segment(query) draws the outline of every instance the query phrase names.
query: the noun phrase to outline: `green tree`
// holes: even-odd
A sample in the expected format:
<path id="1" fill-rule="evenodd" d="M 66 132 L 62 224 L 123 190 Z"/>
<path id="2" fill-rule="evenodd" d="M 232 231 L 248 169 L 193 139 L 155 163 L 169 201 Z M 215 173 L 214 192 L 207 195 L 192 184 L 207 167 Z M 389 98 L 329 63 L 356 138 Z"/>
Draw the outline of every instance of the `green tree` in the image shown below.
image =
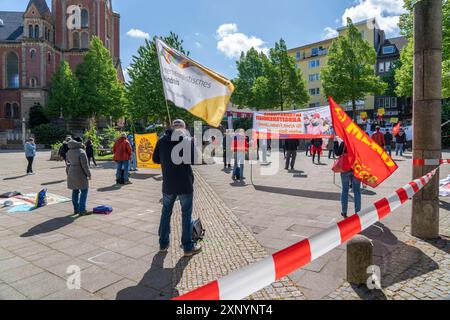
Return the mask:
<path id="1" fill-rule="evenodd" d="M 274 109 L 278 108 L 282 110 L 286 108 L 299 107 L 304 105 L 308 102 L 310 97 L 306 88 L 306 83 L 302 76 L 301 71 L 295 67 L 295 62 L 293 58 L 288 55 L 286 43 L 282 38 L 280 41 L 276 43 L 274 48 L 270 49 L 269 60 L 263 62 L 265 66 L 265 75 L 268 79 L 269 87 L 272 92 L 270 99 L 267 103 L 268 106 Z"/>
<path id="2" fill-rule="evenodd" d="M 243 107 L 247 107 L 253 109 L 260 109 L 265 107 L 259 103 L 265 103 L 255 93 L 254 86 L 257 79 L 264 76 L 264 66 L 263 59 L 268 57 L 252 48 L 246 53 L 242 52 L 240 59 L 236 64 L 238 72 L 238 76 L 233 82 L 235 86 L 235 90 L 232 96 L 232 101 L 233 103 Z"/>
<path id="3" fill-rule="evenodd" d="M 31 129 L 32 129 L 42 124 L 46 124 L 50 122 L 49 121 L 45 112 L 44 108 L 38 103 L 37 103 L 32 107 L 30 108 L 28 124 Z"/>
<path id="4" fill-rule="evenodd" d="M 100 116 L 111 116 L 115 119 L 118 119 L 124 115 L 124 107 L 123 86 L 118 79 L 116 70 L 109 52 L 98 37 L 93 37 L 90 44 L 89 50 L 85 56 L 83 63 L 79 64 L 76 70 L 76 75 L 78 80 L 80 107 L 72 115 L 75 117 L 83 116 L 87 117 Z"/>
<path id="5" fill-rule="evenodd" d="M 54 74 L 53 74 L 49 90 L 48 106 L 46 110 L 50 117 L 57 117 L 61 115 L 68 117 L 74 114 L 81 114 L 77 92 L 78 92 L 78 84 L 67 61 L 62 61 Z"/>
<path id="6" fill-rule="evenodd" d="M 401 16 L 399 26 L 402 34 L 408 39 L 409 43 L 408 45 L 401 54 L 401 67 L 397 69 L 395 76 L 398 85 L 396 91 L 397 95 L 402 96 L 412 97 L 413 93 L 413 71 L 414 65 L 413 61 L 414 49 L 414 38 L 413 23 L 414 19 L 413 4 L 416 1 L 410 0 L 405 0 L 404 6 L 407 12 Z M 444 98 L 450 98 L 450 0 L 444 0 L 443 3 L 443 90 L 442 94 Z"/>
<path id="7" fill-rule="evenodd" d="M 400 60 L 396 61 L 395 61 L 389 71 L 386 75 L 382 76 L 382 80 L 387 84 L 387 87 L 385 93 L 388 96 L 395 97 L 396 95 L 396 90 L 398 86 L 395 75 L 396 75 L 397 69 L 401 67 L 401 61 Z"/>
<path id="8" fill-rule="evenodd" d="M 129 120 L 134 121 L 143 120 L 148 123 L 161 123 L 168 124 L 169 122 L 166 105 L 157 52 L 155 41 L 146 40 L 144 45 L 139 48 L 137 55 L 133 56 L 131 65 L 128 71 L 130 81 L 126 86 L 127 108 L 129 111 Z M 192 125 L 194 121 L 202 121 L 183 109 L 176 107 L 170 102 L 168 102 L 169 109 L 172 119 L 181 118 L 185 120 L 187 124 Z M 169 36 L 162 39 L 172 47 L 184 54 L 190 55 L 183 50 L 183 41 L 175 34 L 171 32 Z"/>
<path id="9" fill-rule="evenodd" d="M 326 95 L 332 97 L 338 103 L 352 102 L 353 117 L 356 119 L 356 101 L 363 99 L 370 94 L 382 94 L 388 86 L 375 74 L 374 67 L 376 63 L 376 51 L 367 41 L 362 38 L 360 33 L 353 23 L 351 19 L 347 19 L 348 26 L 346 34 L 336 39 L 330 48 L 328 64 L 323 69 L 321 73 L 322 82 Z"/>

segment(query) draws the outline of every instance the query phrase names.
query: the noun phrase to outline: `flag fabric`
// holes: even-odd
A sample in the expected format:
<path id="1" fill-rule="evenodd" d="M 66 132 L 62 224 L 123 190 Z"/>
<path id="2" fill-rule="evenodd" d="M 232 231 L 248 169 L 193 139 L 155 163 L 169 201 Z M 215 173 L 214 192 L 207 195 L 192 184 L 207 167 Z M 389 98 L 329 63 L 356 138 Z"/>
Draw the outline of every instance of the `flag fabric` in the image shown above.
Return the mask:
<path id="1" fill-rule="evenodd" d="M 393 135 L 396 136 L 399 134 L 401 127 L 401 122 L 400 122 L 394 127 L 393 131 Z"/>
<path id="2" fill-rule="evenodd" d="M 347 148 L 349 161 L 354 172 L 355 177 L 367 185 L 375 188 L 385 181 L 389 177 L 399 168 L 393 159 L 389 157 L 385 150 L 374 141 L 356 124 L 352 120 L 338 104 L 329 96 L 330 107 L 332 116 L 333 125 L 336 135 L 342 138 Z"/>
<path id="3" fill-rule="evenodd" d="M 135 136 L 135 143 L 136 149 L 135 147 L 137 166 L 138 168 L 142 168 L 159 169 L 160 165 L 153 163 L 153 155 L 158 139 L 157 133 L 152 133 L 150 134 L 141 134 L 143 135 L 137 134 Z"/>
<path id="4" fill-rule="evenodd" d="M 204 120 L 211 126 L 218 127 L 222 121 L 232 94 L 234 90 L 234 86 L 231 81 L 203 66 L 174 49 L 157 37 L 155 41 L 157 49 L 164 91 L 166 99 L 173 102 L 176 106 L 185 109 L 194 115 Z"/>

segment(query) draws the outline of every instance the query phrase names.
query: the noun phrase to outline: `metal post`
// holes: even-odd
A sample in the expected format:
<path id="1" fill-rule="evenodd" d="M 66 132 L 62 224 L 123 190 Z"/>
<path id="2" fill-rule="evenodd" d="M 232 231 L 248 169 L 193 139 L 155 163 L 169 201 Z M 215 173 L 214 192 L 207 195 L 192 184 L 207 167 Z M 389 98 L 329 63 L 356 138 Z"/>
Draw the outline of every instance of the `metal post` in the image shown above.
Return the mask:
<path id="1" fill-rule="evenodd" d="M 442 153 L 441 133 L 442 85 L 442 0 L 421 0 L 414 5 L 414 89 L 413 122 L 414 134 L 413 149 L 414 159 L 441 159 Z M 411 232 L 413 236 L 428 239 L 433 239 L 439 237 L 439 175 L 438 173 L 425 189 L 415 196 L 413 202 Z M 436 166 L 413 166 L 413 172 L 414 180 L 436 168 Z"/>
<path id="2" fill-rule="evenodd" d="M 22 143 L 24 146 L 26 139 L 26 119 L 24 118 L 22 118 Z"/>

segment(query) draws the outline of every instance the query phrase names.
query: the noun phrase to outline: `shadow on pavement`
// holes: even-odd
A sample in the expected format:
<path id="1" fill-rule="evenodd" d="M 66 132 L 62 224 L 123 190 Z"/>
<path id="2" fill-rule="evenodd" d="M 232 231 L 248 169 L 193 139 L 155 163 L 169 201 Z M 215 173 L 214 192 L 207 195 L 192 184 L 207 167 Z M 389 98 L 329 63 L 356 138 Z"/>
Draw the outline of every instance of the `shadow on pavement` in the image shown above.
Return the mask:
<path id="1" fill-rule="evenodd" d="M 361 189 L 361 194 L 370 196 L 374 196 L 378 194 L 377 193 L 371 190 L 365 189 Z"/>
<path id="2" fill-rule="evenodd" d="M 13 177 L 4 178 L 3 180 L 6 181 L 15 180 L 29 176 L 26 174 L 24 175 Z"/>
<path id="3" fill-rule="evenodd" d="M 20 236 L 23 238 L 31 237 L 39 235 L 44 234 L 45 234 L 58 230 L 67 226 L 71 224 L 76 221 L 79 217 L 80 216 L 69 216 L 65 217 L 55 218 L 54 219 L 44 222 L 34 227 L 33 227 L 25 233 Z"/>
<path id="4" fill-rule="evenodd" d="M 103 192 L 118 191 L 122 189 L 122 185 L 118 185 L 117 184 L 107 187 L 105 187 L 97 189 L 98 192 Z"/>
<path id="5" fill-rule="evenodd" d="M 375 290 L 371 290 L 366 286 L 368 285 L 355 285 L 351 284 L 352 288 L 359 297 L 364 300 L 387 300 L 387 298 L 385 294 L 380 290 L 376 289 Z"/>
<path id="6" fill-rule="evenodd" d="M 60 180 L 58 181 L 49 182 L 45 183 L 42 183 L 41 186 L 46 186 L 60 184 L 66 181 L 67 180 Z"/>
<path id="7" fill-rule="evenodd" d="M 427 243 L 444 252 L 449 255 L 450 255 L 450 243 L 449 239 L 441 237 L 441 238 L 433 240 L 425 240 Z"/>
<path id="8" fill-rule="evenodd" d="M 160 174 L 148 174 L 133 173 L 129 175 L 131 176 L 130 177 L 137 180 L 145 180 L 157 177 L 158 176 L 160 176 Z"/>
<path id="9" fill-rule="evenodd" d="M 445 210 L 450 211 L 450 203 L 449 203 L 445 201 L 439 200 L 440 202 L 439 207 L 440 205 L 440 208 Z"/>
<path id="10" fill-rule="evenodd" d="M 439 265 L 421 250 L 413 245 L 400 241 L 391 231 L 388 227 L 381 223 L 378 223 L 361 233 L 373 241 L 374 249 L 374 264 L 380 267 L 381 271 L 381 282 L 382 288 L 386 288 L 396 283 L 402 282 L 431 272 L 435 270 L 439 269 Z M 366 290 L 354 290 L 361 298 L 366 299 L 374 298 L 374 294 L 380 295 L 380 293 L 372 292 L 366 288 Z"/>
<path id="11" fill-rule="evenodd" d="M 340 201 L 341 194 L 336 192 L 326 192 L 307 190 L 292 189 L 266 186 L 254 185 L 255 190 L 270 193 L 280 194 L 299 197 L 325 200 Z"/>
<path id="12" fill-rule="evenodd" d="M 135 286 L 123 289 L 117 293 L 116 300 L 169 300 L 180 295 L 177 290 L 176 287 L 181 279 L 184 270 L 191 259 L 191 257 L 182 257 L 174 268 L 164 268 L 164 261 L 167 257 L 167 253 L 159 253 L 154 256 L 151 267 L 145 274 L 138 284 Z"/>

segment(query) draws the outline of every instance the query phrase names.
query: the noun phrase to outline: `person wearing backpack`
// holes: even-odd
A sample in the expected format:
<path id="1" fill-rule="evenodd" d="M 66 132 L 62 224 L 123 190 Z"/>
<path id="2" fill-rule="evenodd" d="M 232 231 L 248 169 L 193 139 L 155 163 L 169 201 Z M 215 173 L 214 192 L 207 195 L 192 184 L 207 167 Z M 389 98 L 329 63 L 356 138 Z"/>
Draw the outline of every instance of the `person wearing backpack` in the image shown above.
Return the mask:
<path id="1" fill-rule="evenodd" d="M 160 252 L 165 254 L 168 250 L 170 245 L 170 234 L 171 230 L 170 223 L 174 205 L 176 200 L 180 200 L 182 215 L 182 239 L 181 239 L 185 257 L 190 257 L 201 252 L 202 248 L 200 245 L 193 241 L 193 221 L 192 217 L 194 193 L 194 175 L 191 166 L 194 162 L 196 155 L 194 143 L 186 129 L 186 123 L 182 120 L 175 120 L 162 138 L 157 143 L 153 155 L 153 162 L 161 165 L 163 178 L 163 184 L 162 188 L 163 198 L 162 202 L 163 206 L 159 229 L 159 238 Z M 173 148 L 178 148 L 181 146 L 184 148 L 176 154 L 182 158 L 180 159 L 172 157 Z M 191 151 L 190 159 L 185 159 L 183 151 L 190 147 Z"/>
<path id="2" fill-rule="evenodd" d="M 341 175 L 342 186 L 341 201 L 342 209 L 341 214 L 343 218 L 348 218 L 348 201 L 349 197 L 350 185 L 352 185 L 354 195 L 355 209 L 355 213 L 359 213 L 361 210 L 361 181 L 354 176 L 354 172 L 349 161 L 348 156 L 347 148 L 343 141 L 335 151 L 335 153 L 339 158 L 333 168 L 333 171 Z"/>
<path id="3" fill-rule="evenodd" d="M 127 185 L 132 184 L 129 180 L 129 166 L 132 154 L 132 148 L 130 144 L 127 139 L 127 135 L 124 133 L 122 133 L 120 138 L 116 141 L 113 147 L 113 151 L 114 155 L 113 160 L 117 163 L 116 176 L 116 184 L 123 184 Z M 123 176 L 123 181 L 121 180 Z"/>

